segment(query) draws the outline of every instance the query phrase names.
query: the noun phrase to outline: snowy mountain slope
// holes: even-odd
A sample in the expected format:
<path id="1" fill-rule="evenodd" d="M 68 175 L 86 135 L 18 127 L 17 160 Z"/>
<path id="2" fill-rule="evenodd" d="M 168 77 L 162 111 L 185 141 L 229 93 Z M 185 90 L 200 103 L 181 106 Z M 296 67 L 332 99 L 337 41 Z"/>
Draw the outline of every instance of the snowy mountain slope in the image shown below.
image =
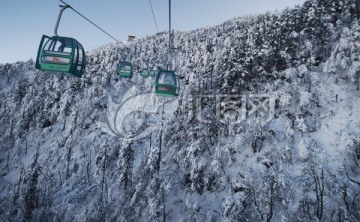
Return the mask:
<path id="1" fill-rule="evenodd" d="M 166 62 L 167 33 L 160 33 L 127 45 L 128 49 L 121 44 L 110 44 L 90 53 L 84 78 L 78 79 L 60 77 L 34 70 L 32 62 L 0 65 L 1 90 L 0 111 L 0 188 L 5 191 L 0 194 L 0 218 L 4 221 L 259 221 L 359 221 L 360 166 L 359 131 L 360 108 L 359 91 L 359 2 L 350 0 L 336 1 L 310 0 L 300 7 L 281 12 L 233 19 L 218 26 L 186 32 L 176 32 L 174 42 L 179 49 L 173 65 L 181 79 L 180 98 L 157 98 L 152 94 L 153 78 L 144 79 L 137 74 L 130 80 L 119 79 L 116 75 L 116 64 L 122 60 L 131 60 L 138 71 L 142 67 L 162 67 Z"/>

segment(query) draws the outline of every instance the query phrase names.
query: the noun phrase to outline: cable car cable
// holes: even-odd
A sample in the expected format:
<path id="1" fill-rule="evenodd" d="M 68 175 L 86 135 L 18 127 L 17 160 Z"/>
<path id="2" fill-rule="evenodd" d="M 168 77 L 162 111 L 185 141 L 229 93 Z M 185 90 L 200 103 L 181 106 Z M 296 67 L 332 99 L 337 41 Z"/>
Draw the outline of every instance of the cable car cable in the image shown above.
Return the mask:
<path id="1" fill-rule="evenodd" d="M 157 27 L 157 22 L 155 16 L 152 5 L 151 0 L 149 0 L 149 2 L 151 9 L 154 21 L 157 31 L 158 32 L 159 32 L 158 25 Z"/>
<path id="2" fill-rule="evenodd" d="M 62 0 L 59 0 L 75 12 L 85 19 L 93 25 L 99 29 L 114 40 L 119 43 L 121 43 L 120 41 L 115 38 L 103 29 L 87 18 L 79 12 L 73 8 L 73 7 L 66 3 Z M 124 46 L 129 49 L 131 49 L 125 45 Z"/>

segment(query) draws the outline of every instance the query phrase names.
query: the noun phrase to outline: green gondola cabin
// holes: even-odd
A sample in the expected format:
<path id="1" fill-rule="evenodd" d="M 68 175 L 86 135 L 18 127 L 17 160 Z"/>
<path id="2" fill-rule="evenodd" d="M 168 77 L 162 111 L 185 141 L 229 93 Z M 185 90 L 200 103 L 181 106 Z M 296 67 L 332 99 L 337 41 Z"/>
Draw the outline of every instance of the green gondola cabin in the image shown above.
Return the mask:
<path id="1" fill-rule="evenodd" d="M 119 77 L 125 78 L 129 78 L 131 79 L 133 75 L 133 67 L 132 63 L 128 62 L 120 62 L 118 65 L 118 67 L 117 72 Z"/>
<path id="2" fill-rule="evenodd" d="M 141 70 L 140 75 L 144 78 L 150 77 L 149 76 L 150 72 L 149 71 L 147 68 L 145 68 Z"/>
<path id="3" fill-rule="evenodd" d="M 178 96 L 179 92 L 179 81 L 178 77 L 175 73 L 174 71 L 168 70 L 159 70 L 159 71 L 156 76 L 155 83 L 155 94 L 158 96 Z"/>
<path id="4" fill-rule="evenodd" d="M 54 36 L 50 37 L 43 34 L 41 41 L 38 51 L 36 62 L 36 69 L 52 72 L 56 72 L 64 74 L 68 74 L 71 76 L 80 77 L 83 75 L 85 68 L 85 52 L 82 45 L 75 39 L 68 37 Z"/>
<path id="5" fill-rule="evenodd" d="M 151 77 L 155 77 L 157 72 L 157 70 L 150 70 L 149 75 Z"/>

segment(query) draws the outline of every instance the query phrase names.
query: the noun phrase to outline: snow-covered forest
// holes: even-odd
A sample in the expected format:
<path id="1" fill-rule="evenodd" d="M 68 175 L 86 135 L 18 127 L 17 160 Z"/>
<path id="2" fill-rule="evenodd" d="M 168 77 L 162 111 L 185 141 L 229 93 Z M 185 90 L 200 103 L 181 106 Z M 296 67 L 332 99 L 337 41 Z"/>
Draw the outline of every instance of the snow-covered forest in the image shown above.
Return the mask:
<path id="1" fill-rule="evenodd" d="M 167 60 L 168 33 L 161 33 L 131 42 L 110 44 L 87 53 L 87 65 L 84 76 L 78 79 L 55 75 L 35 69 L 34 61 L 0 64 L 0 188 L 0 221 L 360 221 L 360 0 L 307 0 L 304 5 L 282 11 L 231 19 L 219 25 L 186 32 L 176 31 L 173 39 L 176 49 L 173 64 L 180 79 L 180 94 L 177 98 L 157 97 L 153 94 L 154 78 L 142 78 L 138 73 L 142 67 L 163 67 Z M 133 79 L 120 79 L 116 74 L 117 63 L 126 60 L 132 61 L 136 70 Z"/>

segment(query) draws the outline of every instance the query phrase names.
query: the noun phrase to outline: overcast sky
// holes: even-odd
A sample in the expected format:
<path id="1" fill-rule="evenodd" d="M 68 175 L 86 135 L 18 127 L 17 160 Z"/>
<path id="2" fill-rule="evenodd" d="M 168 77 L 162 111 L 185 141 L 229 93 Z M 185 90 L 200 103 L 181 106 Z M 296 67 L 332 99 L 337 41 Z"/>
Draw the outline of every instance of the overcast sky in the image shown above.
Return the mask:
<path id="1" fill-rule="evenodd" d="M 0 15 L 0 63 L 25 61 L 31 58 L 35 58 L 42 35 L 45 34 L 50 36 L 54 35 L 54 29 L 61 2 L 57 0 L 1 0 Z M 172 0 L 172 27 L 176 30 L 192 30 L 198 28 L 220 24 L 225 21 L 232 18 L 245 15 L 263 13 L 267 11 L 283 10 L 287 7 L 304 4 L 305 0 Z M 68 4 L 119 40 L 126 40 L 128 35 L 135 35 L 139 37 L 143 37 L 157 33 L 150 7 L 149 0 L 66 0 Z M 76 38 L 84 47 L 87 52 L 114 41 L 69 8 L 63 14 L 58 31 L 58 35 Z M 168 27 L 168 0 L 151 0 L 159 31 L 166 31 Z"/>

